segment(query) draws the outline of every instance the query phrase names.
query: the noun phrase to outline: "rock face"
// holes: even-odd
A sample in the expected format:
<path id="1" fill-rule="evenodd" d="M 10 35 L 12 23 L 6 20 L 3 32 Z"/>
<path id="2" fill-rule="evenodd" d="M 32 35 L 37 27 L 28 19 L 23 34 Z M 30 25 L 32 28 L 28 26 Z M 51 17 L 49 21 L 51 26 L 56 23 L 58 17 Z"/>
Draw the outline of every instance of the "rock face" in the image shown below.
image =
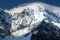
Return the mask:
<path id="1" fill-rule="evenodd" d="M 8 18 L 8 16 L 9 14 L 5 12 L 2 9 L 0 9 L 0 38 L 4 38 L 5 36 L 10 35 L 9 29 L 10 30 L 11 24 L 9 22 L 6 22 L 7 20 L 6 18 Z M 6 16 L 7 15 L 7 16 Z M 9 19 L 8 20 L 9 20 Z"/>
<path id="2" fill-rule="evenodd" d="M 60 29 L 58 27 L 58 31 L 55 27 L 57 27 L 51 23 L 47 23 L 44 21 L 42 21 L 38 26 L 36 30 L 38 30 L 38 33 L 36 34 L 32 34 L 31 40 L 60 40 L 60 32 L 59 31 Z"/>

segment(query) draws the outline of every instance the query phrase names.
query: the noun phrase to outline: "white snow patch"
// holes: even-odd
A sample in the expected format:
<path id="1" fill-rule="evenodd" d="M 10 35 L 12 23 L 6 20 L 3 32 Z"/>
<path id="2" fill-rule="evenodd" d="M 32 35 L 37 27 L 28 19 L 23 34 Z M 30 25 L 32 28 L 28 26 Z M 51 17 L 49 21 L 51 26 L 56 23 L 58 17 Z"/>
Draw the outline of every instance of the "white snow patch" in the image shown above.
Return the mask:
<path id="1" fill-rule="evenodd" d="M 30 32 L 29 28 L 27 26 L 27 28 L 20 30 L 17 31 L 12 33 L 12 35 L 17 36 L 21 36 L 26 34 Z"/>
<path id="2" fill-rule="evenodd" d="M 58 27 L 59 29 L 60 27 L 60 23 L 54 22 L 52 20 L 52 23 Z"/>

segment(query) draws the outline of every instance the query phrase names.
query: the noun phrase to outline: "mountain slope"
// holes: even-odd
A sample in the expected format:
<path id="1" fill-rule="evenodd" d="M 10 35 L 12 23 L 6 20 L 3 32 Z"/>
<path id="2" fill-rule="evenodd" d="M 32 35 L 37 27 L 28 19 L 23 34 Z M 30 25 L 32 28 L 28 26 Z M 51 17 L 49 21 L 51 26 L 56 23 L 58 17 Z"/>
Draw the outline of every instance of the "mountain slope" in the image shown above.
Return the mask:
<path id="1" fill-rule="evenodd" d="M 57 40 L 58 39 L 59 40 L 60 36 L 60 31 L 59 33 L 60 27 L 60 10 L 59 12 L 60 8 L 60 7 L 57 7 L 50 5 L 42 3 L 30 3 L 26 4 L 13 8 L 9 10 L 4 10 L 4 12 L 8 13 L 10 15 L 9 17 L 6 13 L 5 17 L 6 16 L 10 18 L 5 18 L 5 21 L 9 23 L 11 24 L 10 29 L 9 27 L 9 31 L 11 35 L 4 38 L 3 40 L 7 40 L 5 39 L 11 40 L 49 40 L 50 39 L 51 40 L 56 39 Z M 11 15 L 12 15 L 13 16 L 11 16 Z M 6 20 L 7 20 L 8 21 L 6 21 Z M 57 26 L 57 24 L 58 24 L 58 25 Z M 7 26 L 7 28 L 8 28 L 8 27 Z M 40 34 L 41 34 L 41 35 L 40 36 Z M 48 37 L 48 35 L 49 35 L 49 36 Z M 58 36 L 57 37 L 57 35 L 58 35 Z M 45 37 L 46 37 L 46 38 L 45 39 Z M 54 37 L 55 37 L 55 38 L 54 39 Z M 36 38 L 37 39 L 35 39 L 35 38 Z"/>

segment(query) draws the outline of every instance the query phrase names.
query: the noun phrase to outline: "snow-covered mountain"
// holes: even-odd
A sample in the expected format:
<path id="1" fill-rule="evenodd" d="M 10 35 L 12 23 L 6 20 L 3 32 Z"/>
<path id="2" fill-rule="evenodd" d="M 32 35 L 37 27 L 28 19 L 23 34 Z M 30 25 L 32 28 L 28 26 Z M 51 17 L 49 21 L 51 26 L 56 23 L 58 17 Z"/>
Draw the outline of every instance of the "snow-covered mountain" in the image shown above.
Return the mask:
<path id="1" fill-rule="evenodd" d="M 2 27 L 4 28 L 5 27 L 5 29 L 6 31 L 3 30 L 2 28 L 1 30 L 3 30 L 5 34 L 8 34 L 8 35 L 5 35 L 5 37 L 2 39 L 1 40 L 7 40 L 8 39 L 8 40 L 59 40 L 60 39 L 60 7 L 56 7 L 51 5 L 53 5 L 45 4 L 45 3 L 27 3 L 27 4 L 24 4 L 17 7 L 14 7 L 14 8 L 8 10 L 6 9 L 6 10 L 0 11 L 0 14 L 3 15 L 1 16 L 0 19 L 3 19 L 3 17 L 4 17 L 4 21 L 3 20 L 0 20 L 1 21 L 0 24 L 2 24 L 1 22 L 3 22 L 4 24 L 1 26 Z M 8 26 L 4 26 L 4 25 L 8 25 Z M 1 35 L 3 34 L 1 33 Z M 7 22 L 5 23 L 5 22 Z M 3 17 L 2 16 L 3 16 Z M 5 16 L 5 17 L 4 16 Z M 6 23 L 7 23 L 7 24 Z M 9 24 L 9 25 L 8 24 Z M 4 35 L 3 36 L 4 36 Z M 2 37 L 1 38 L 2 38 Z"/>

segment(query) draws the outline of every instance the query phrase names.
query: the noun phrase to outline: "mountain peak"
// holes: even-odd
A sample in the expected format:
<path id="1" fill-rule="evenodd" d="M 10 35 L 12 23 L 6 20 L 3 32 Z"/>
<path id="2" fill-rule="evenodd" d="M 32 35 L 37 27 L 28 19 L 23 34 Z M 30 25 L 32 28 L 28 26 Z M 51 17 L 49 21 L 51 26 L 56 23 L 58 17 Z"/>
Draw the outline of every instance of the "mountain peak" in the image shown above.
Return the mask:
<path id="1" fill-rule="evenodd" d="M 9 38 L 9 40 L 10 40 L 10 37 L 12 40 L 15 40 L 16 37 L 16 40 L 18 39 L 19 40 L 21 39 L 21 40 L 28 40 L 26 38 L 28 38 L 29 37 L 30 40 L 33 40 L 33 38 L 36 38 L 36 37 L 39 35 L 39 36 L 41 36 L 40 38 L 41 38 L 41 40 L 43 40 L 42 38 L 44 38 L 44 36 L 50 39 L 51 37 L 55 37 L 55 38 L 52 38 L 55 39 L 55 38 L 60 37 L 59 33 L 60 34 L 59 29 L 60 29 L 60 26 L 59 26 L 60 25 L 60 13 L 59 13 L 60 11 L 59 10 L 60 10 L 60 8 L 59 7 L 55 7 L 56 6 L 48 5 L 48 4 L 44 4 L 44 3 L 29 3 L 29 4 L 25 4 L 20 6 L 22 6 L 14 7 L 15 8 L 9 9 L 9 10 L 3 10 L 3 11 L 0 11 L 0 16 L 1 16 L 0 18 L 1 18 L 0 21 L 1 21 L 0 24 L 2 24 L 5 27 L 6 32 L 4 31 L 4 33 L 9 35 L 5 35 L 9 37 L 6 37 L 3 39 L 4 40 L 6 39 Z M 56 35 L 59 35 L 59 36 L 56 37 Z M 35 40 L 38 40 L 39 39 L 40 40 L 38 36 L 38 39 Z M 50 36 L 50 34 L 52 35 Z M 42 37 L 41 35 L 43 35 Z M 48 34 L 49 36 L 47 36 Z M 58 9 L 56 10 L 56 9 Z M 1 23 L 1 22 L 3 22 Z M 37 29 L 37 28 L 39 28 Z M 42 34 L 42 33 L 44 33 Z M 35 35 L 35 34 L 37 34 Z M 36 36 L 34 37 L 34 36 Z M 2 14 L 1 14 L 2 13 Z M 4 20 L 3 19 L 4 19 Z M 3 23 L 3 24 L 2 23 Z M 57 25 L 58 24 L 58 25 Z M 41 35 L 40 35 L 41 34 Z M 46 35 L 46 36 L 45 35 Z M 49 37 L 50 36 L 50 37 Z M 30 38 L 31 38 L 31 39 Z M 44 40 L 45 40 L 45 39 Z M 46 39 L 47 40 L 47 39 Z"/>

